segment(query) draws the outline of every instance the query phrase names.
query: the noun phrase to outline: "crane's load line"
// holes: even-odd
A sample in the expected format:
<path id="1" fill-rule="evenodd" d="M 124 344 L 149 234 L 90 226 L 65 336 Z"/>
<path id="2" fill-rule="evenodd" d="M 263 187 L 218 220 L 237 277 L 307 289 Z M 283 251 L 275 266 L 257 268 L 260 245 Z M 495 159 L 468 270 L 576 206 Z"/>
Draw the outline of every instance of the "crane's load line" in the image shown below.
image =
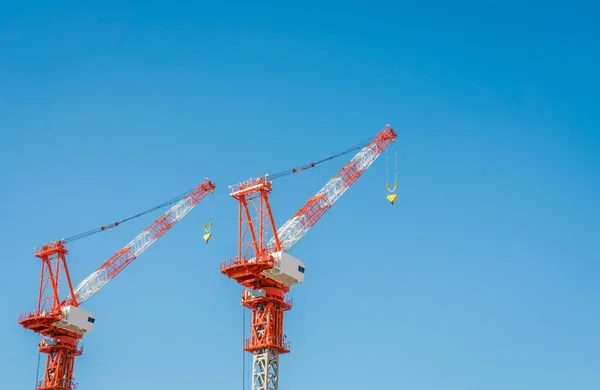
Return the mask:
<path id="1" fill-rule="evenodd" d="M 146 214 L 165 207 L 177 202 L 184 198 L 195 190 L 192 189 L 187 191 L 172 199 L 166 202 L 160 204 L 149 209 L 139 213 L 126 218 L 120 221 L 81 233 L 62 240 L 65 243 L 74 241 L 118 226 L 123 223 L 128 221 L 142 216 Z"/>
<path id="2" fill-rule="evenodd" d="M 272 180 L 308 169 L 312 168 L 321 163 L 332 160 L 336 158 L 352 152 L 362 148 L 370 142 L 376 138 L 372 137 L 346 150 L 336 154 L 308 164 L 306 164 L 298 168 L 293 168 L 278 172 L 274 174 L 268 175 L 269 180 Z"/>

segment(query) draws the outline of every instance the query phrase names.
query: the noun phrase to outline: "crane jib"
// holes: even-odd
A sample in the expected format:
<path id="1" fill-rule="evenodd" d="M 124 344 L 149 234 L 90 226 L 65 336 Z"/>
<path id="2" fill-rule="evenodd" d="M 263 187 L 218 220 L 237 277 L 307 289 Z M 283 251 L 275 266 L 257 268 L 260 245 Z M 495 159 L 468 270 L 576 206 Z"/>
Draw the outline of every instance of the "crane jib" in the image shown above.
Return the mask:
<path id="1" fill-rule="evenodd" d="M 278 229 L 276 234 L 281 244 L 281 249 L 286 251 L 293 247 L 343 194 L 374 162 L 397 136 L 396 132 L 388 125 L 373 138 L 346 164 L 321 189 L 316 195 L 312 197 L 285 223 Z M 267 247 L 274 246 L 275 236 L 267 243 Z"/>
<path id="2" fill-rule="evenodd" d="M 207 179 L 202 184 L 197 187 L 169 209 L 166 213 L 161 216 L 123 248 L 118 251 L 108 260 L 93 273 L 81 282 L 75 289 L 75 295 L 79 304 L 83 303 L 102 288 L 112 279 L 137 258 L 142 253 L 175 225 L 179 221 L 193 209 L 204 197 L 215 189 L 215 184 Z M 63 302 L 68 302 L 71 298 L 69 295 Z"/>

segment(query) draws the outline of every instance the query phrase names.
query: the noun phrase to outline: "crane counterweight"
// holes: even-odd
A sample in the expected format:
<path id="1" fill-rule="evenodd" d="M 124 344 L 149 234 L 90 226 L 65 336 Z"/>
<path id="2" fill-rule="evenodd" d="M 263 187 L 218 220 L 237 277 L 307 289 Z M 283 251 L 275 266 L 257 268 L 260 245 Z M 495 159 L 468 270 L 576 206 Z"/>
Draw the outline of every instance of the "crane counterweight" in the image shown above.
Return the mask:
<path id="1" fill-rule="evenodd" d="M 274 280 L 288 287 L 297 284 L 304 283 L 304 278 L 305 266 L 300 260 L 282 251 L 272 253 L 273 261 L 273 267 L 265 270 L 261 274 L 267 277 Z"/>
<path id="2" fill-rule="evenodd" d="M 69 305 L 61 308 L 61 319 L 52 324 L 53 326 L 82 335 L 92 331 L 95 321 L 95 316 L 90 312 L 82 309 L 78 307 Z"/>

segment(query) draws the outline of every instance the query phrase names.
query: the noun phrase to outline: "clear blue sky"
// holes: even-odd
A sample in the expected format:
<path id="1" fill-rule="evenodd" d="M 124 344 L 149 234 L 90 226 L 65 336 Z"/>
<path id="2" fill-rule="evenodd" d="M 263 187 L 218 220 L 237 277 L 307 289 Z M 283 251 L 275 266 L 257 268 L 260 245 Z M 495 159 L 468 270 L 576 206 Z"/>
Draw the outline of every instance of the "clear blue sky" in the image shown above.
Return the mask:
<path id="1" fill-rule="evenodd" d="M 385 160 L 381 157 L 291 252 L 307 265 L 306 283 L 293 289 L 294 307 L 285 318 L 293 353 L 281 357 L 280 389 L 542 390 L 597 389 L 600 383 L 599 295 L 600 103 L 598 4 L 573 1 L 540 5 L 525 1 L 446 2 L 335 4 L 322 1 L 289 4 L 234 2 L 202 5 L 161 1 L 97 2 L 4 2 L 0 10 L 0 93 L 2 241 L 0 335 L 0 371 L 5 389 L 33 389 L 37 359 L 37 336 L 18 327 L 17 316 L 35 305 L 39 268 L 33 246 L 109 223 L 159 203 L 210 177 L 218 186 L 214 199 L 214 237 L 207 246 L 201 239 L 211 203 L 205 201 L 84 306 L 97 316 L 95 331 L 84 338 L 85 352 L 75 363 L 80 390 L 192 388 L 242 389 L 242 313 L 239 286 L 219 273 L 219 262 L 236 254 L 236 202 L 228 196 L 228 185 L 335 153 L 373 135 L 388 122 L 398 131 L 399 198 L 393 208 L 385 200 Z M 160 215 L 156 213 L 71 245 L 68 260 L 76 284 Z M 272 202 L 276 223 L 281 225 L 342 166 L 347 156 L 301 174 L 275 181 Z"/>

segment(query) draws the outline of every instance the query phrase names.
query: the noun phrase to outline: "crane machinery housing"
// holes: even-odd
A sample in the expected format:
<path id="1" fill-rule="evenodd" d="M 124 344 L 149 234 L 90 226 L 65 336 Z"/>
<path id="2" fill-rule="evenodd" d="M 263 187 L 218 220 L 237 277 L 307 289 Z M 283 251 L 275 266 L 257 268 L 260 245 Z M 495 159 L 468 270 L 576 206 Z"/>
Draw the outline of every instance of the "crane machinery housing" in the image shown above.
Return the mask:
<path id="1" fill-rule="evenodd" d="M 34 331 L 42 336 L 39 346 L 39 352 L 47 355 L 43 378 L 36 382 L 36 390 L 75 390 L 77 385 L 73 378 L 75 357 L 82 354 L 83 348 L 80 342 L 84 334 L 91 332 L 94 326 L 95 316 L 90 312 L 79 307 L 103 287 L 194 208 L 207 194 L 213 192 L 216 186 L 207 178 L 199 186 L 176 199 L 124 220 L 63 240 L 51 242 L 36 249 L 35 256 L 41 260 L 41 273 L 39 285 L 37 309 L 22 314 L 19 318 L 19 322 L 24 328 Z M 102 231 L 112 228 L 128 220 L 176 201 L 178 202 L 123 248 L 116 253 L 74 289 L 71 281 L 66 260 L 68 252 L 68 242 Z M 60 299 L 60 283 L 66 281 L 69 294 L 65 299 Z"/>
<path id="2" fill-rule="evenodd" d="M 260 177 L 232 186 L 231 196 L 238 201 L 238 232 L 237 255 L 220 263 L 220 272 L 243 286 L 241 304 L 252 311 L 250 337 L 244 340 L 243 350 L 252 354 L 252 390 L 277 390 L 279 381 L 279 355 L 290 352 L 290 345 L 283 331 L 284 312 L 292 309 L 292 300 L 287 294 L 292 286 L 304 282 L 305 266 L 303 262 L 287 253 L 374 162 L 395 139 L 398 134 L 388 125 L 365 144 L 358 145 L 363 148 L 315 195 L 278 229 L 276 229 L 268 196 L 272 189 L 272 179 L 288 174 L 302 171 L 341 154 L 275 175 Z M 397 197 L 392 193 L 386 197 L 393 204 Z M 397 188 L 397 180 L 392 190 L 386 183 L 387 191 L 392 192 Z"/>

